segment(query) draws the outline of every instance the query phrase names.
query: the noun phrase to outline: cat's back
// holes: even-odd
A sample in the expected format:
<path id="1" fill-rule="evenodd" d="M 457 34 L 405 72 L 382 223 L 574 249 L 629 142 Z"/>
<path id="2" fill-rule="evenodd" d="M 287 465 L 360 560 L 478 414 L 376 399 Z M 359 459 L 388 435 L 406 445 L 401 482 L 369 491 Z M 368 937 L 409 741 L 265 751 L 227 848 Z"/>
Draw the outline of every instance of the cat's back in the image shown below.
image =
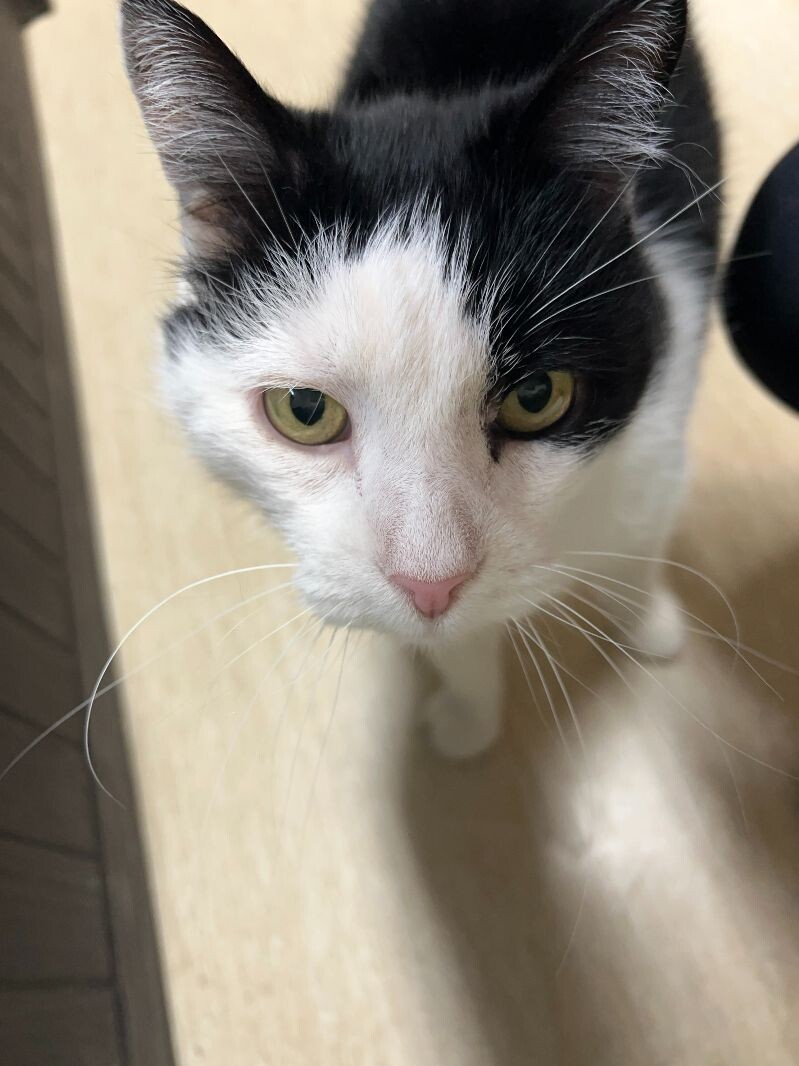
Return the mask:
<path id="1" fill-rule="evenodd" d="M 513 83 L 539 74 L 597 11 L 608 5 L 601 0 L 374 0 L 370 8 L 343 87 L 342 97 L 345 101 L 364 100 L 395 92 L 424 92 L 436 95 L 481 88 L 488 83 Z"/>

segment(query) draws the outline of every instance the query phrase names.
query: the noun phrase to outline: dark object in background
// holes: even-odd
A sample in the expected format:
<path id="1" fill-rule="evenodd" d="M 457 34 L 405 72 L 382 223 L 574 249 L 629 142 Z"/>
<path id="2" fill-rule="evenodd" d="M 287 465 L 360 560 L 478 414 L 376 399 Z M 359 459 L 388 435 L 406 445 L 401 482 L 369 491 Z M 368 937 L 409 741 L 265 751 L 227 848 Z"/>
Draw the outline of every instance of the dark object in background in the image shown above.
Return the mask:
<path id="1" fill-rule="evenodd" d="M 799 147 L 798 143 L 770 173 L 751 205 L 732 255 L 725 286 L 726 317 L 730 333 L 741 357 L 752 372 L 783 402 L 799 411 Z"/>

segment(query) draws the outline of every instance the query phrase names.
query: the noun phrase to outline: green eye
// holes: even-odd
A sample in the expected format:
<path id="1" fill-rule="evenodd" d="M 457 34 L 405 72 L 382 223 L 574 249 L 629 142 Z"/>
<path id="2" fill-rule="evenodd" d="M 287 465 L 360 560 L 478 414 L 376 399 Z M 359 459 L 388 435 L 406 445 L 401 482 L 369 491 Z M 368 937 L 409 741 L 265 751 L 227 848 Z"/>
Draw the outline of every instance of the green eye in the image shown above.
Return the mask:
<path id="1" fill-rule="evenodd" d="M 534 434 L 550 427 L 562 418 L 571 407 L 575 386 L 574 375 L 565 371 L 539 371 L 529 377 L 505 398 L 497 416 L 497 422 L 504 429 L 515 434 Z"/>
<path id="2" fill-rule="evenodd" d="M 314 389 L 304 388 L 277 388 L 266 391 L 263 395 L 264 410 L 270 422 L 277 431 L 290 440 L 303 445 L 313 446 L 332 443 L 342 438 L 349 425 L 348 414 L 342 405 L 328 395 Z"/>

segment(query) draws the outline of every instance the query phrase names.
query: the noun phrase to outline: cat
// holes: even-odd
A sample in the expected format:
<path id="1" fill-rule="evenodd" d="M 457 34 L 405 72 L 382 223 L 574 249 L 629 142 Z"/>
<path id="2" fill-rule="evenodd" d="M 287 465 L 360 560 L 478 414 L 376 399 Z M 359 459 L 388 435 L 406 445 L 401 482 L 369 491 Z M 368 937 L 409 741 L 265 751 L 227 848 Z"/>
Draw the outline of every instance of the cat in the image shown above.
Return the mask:
<path id="1" fill-rule="evenodd" d="M 281 531 L 298 557 L 298 590 L 319 616 L 335 624 L 376 629 L 427 653 L 438 675 L 425 707 L 434 745 L 449 758 L 470 758 L 489 748 L 501 729 L 503 631 L 509 621 L 559 611 L 553 597 L 588 571 L 646 590 L 633 644 L 645 655 L 676 655 L 682 639 L 681 617 L 661 564 L 685 484 L 685 430 L 695 388 L 718 258 L 720 149 L 711 100 L 683 0 L 374 0 L 335 101 L 327 110 L 299 111 L 270 97 L 202 20 L 171 0 L 122 0 L 122 39 L 127 70 L 146 125 L 182 207 L 184 295 L 163 321 L 162 382 L 169 406 L 203 461 L 252 500 Z"/>

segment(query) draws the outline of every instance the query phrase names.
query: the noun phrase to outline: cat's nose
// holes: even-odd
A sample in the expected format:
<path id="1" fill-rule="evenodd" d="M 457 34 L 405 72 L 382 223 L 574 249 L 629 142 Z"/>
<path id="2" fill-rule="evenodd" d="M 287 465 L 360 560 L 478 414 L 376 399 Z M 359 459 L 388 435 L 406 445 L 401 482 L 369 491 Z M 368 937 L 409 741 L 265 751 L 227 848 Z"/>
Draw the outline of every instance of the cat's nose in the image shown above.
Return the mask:
<path id="1" fill-rule="evenodd" d="M 453 594 L 471 575 L 467 572 L 436 581 L 424 581 L 402 574 L 395 574 L 390 577 L 391 582 L 409 593 L 416 607 L 425 617 L 433 619 L 443 614 L 451 604 Z"/>

